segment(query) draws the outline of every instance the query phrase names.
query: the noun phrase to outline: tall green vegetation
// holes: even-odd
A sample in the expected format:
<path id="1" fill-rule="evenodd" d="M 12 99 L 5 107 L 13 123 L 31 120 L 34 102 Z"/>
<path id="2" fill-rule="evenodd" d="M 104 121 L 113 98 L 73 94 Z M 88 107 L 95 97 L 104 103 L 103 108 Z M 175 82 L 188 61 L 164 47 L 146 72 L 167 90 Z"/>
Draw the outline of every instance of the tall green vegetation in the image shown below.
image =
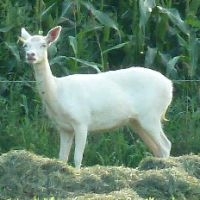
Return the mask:
<path id="1" fill-rule="evenodd" d="M 200 136 L 199 131 L 200 113 L 199 104 L 200 96 L 199 83 L 200 74 L 199 66 L 200 60 L 200 2 L 195 0 L 188 1 L 158 0 L 135 0 L 123 1 L 103 0 L 99 1 L 61 0 L 57 1 L 37 0 L 33 1 L 27 0 L 10 1 L 2 0 L 0 4 L 0 81 L 0 152 L 5 152 L 11 149 L 20 149 L 24 148 L 53 158 L 58 155 L 59 138 L 53 124 L 46 116 L 36 90 L 32 68 L 24 63 L 22 45 L 17 42 L 21 27 L 25 26 L 30 32 L 41 34 L 46 32 L 54 26 L 61 25 L 63 28 L 60 40 L 49 51 L 49 57 L 53 73 L 58 76 L 76 73 L 94 73 L 137 65 L 148 67 L 160 71 L 174 81 L 174 100 L 168 114 L 169 121 L 165 126 L 166 132 L 173 144 L 172 155 L 178 155 L 193 152 L 197 154 L 200 150 Z M 84 165 L 98 164 L 135 166 L 145 156 L 149 154 L 146 147 L 137 136 L 127 128 L 123 128 L 112 133 L 89 136 L 89 140 L 85 154 Z"/>

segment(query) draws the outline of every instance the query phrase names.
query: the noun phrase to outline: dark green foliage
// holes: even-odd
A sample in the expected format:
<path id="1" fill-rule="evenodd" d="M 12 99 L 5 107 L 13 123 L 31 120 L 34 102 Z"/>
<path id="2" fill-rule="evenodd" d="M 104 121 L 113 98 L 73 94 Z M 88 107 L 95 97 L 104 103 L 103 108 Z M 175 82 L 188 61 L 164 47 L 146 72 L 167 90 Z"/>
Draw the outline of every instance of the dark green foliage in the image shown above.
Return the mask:
<path id="1" fill-rule="evenodd" d="M 122 68 L 134 65 L 139 65 L 158 70 L 174 81 L 174 100 L 169 110 L 168 115 L 169 122 L 164 124 L 166 132 L 173 144 L 172 155 L 179 155 L 193 152 L 200 153 L 200 136 L 199 132 L 200 112 L 199 108 L 200 92 L 200 82 L 195 80 L 199 80 L 200 76 L 199 64 L 200 60 L 200 3 L 196 0 L 187 1 L 135 0 L 123 1 L 103 0 L 99 1 L 61 0 L 57 1 L 37 0 L 33 1 L 27 0 L 10 1 L 2 0 L 0 4 L 0 119 L 0 153 L 5 152 L 11 149 L 27 149 L 51 157 L 58 156 L 59 140 L 56 128 L 46 116 L 36 89 L 32 68 L 24 62 L 22 45 L 17 41 L 22 27 L 26 27 L 31 33 L 46 34 L 49 29 L 59 24 L 63 27 L 60 40 L 49 49 L 49 57 L 53 73 L 58 76 L 76 73 L 95 73 L 100 70 L 104 71 Z M 84 166 L 97 164 L 108 165 L 115 165 L 136 166 L 140 160 L 148 154 L 148 150 L 141 140 L 126 127 L 111 133 L 95 135 L 89 135 L 84 161 Z"/>

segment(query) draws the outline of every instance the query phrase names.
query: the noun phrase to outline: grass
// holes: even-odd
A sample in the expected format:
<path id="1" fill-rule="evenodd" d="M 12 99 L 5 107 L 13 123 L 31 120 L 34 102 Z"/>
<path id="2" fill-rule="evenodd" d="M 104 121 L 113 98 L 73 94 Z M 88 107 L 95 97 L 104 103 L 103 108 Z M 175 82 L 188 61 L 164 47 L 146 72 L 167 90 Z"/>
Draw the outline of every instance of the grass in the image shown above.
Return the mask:
<path id="1" fill-rule="evenodd" d="M 0 195 L 1 199 L 42 199 L 46 198 L 59 199 L 117 199 L 126 199 L 128 198 L 137 200 L 150 199 L 164 200 L 183 199 L 191 199 L 196 200 L 200 198 L 200 156 L 196 155 L 187 155 L 179 157 L 172 157 L 166 160 L 149 157 L 142 161 L 137 168 L 131 168 L 111 166 L 101 166 L 97 165 L 92 167 L 83 167 L 80 171 L 57 160 L 45 158 L 23 150 L 20 151 L 11 151 L 5 154 L 0 157 Z"/>
<path id="2" fill-rule="evenodd" d="M 57 132 L 45 114 L 45 111 L 41 104 L 41 103 L 33 88 L 34 88 L 33 84 L 27 86 L 25 81 L 22 83 L 11 83 L 7 84 L 7 88 L 5 92 L 6 97 L 0 96 L 0 108 L 1 112 L 0 119 L 0 128 L 1 132 L 0 139 L 0 153 L 6 152 L 11 149 L 25 149 L 33 151 L 39 154 L 43 154 L 50 157 L 54 157 L 57 155 L 59 139 Z M 27 90 L 32 95 L 30 96 L 27 95 Z M 35 107 L 34 112 L 32 112 L 32 107 Z M 48 148 L 51 146 L 52 148 Z"/>

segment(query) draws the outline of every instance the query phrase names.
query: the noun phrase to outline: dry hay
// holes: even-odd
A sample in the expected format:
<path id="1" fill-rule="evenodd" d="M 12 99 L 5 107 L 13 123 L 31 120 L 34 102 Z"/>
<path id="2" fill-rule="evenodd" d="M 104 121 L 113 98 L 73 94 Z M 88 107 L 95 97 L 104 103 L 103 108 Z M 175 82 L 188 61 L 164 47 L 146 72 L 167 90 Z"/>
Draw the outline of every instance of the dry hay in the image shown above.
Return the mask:
<path id="1" fill-rule="evenodd" d="M 185 199 L 200 200 L 200 156 L 196 155 L 189 155 L 167 159 L 147 158 L 142 161 L 137 169 L 121 167 L 108 167 L 98 166 L 83 168 L 79 171 L 59 161 L 38 156 L 26 151 L 21 151 L 11 151 L 0 156 L 0 199 L 42 199 L 46 198 L 59 199 L 76 199 L 80 200 L 85 199 L 90 199 L 94 200 L 101 199 L 106 199 L 110 200 L 119 199 L 131 199 L 140 200 L 149 199 L 156 200 Z"/>

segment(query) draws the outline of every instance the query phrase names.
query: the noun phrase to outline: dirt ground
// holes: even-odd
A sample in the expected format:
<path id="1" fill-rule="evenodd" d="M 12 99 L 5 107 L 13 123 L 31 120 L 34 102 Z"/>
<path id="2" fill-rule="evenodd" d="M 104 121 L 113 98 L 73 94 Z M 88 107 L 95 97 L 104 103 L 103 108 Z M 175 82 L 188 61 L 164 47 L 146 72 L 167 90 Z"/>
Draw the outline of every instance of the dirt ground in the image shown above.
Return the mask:
<path id="1" fill-rule="evenodd" d="M 79 200 L 88 199 L 96 200 L 103 199 L 114 200 L 118 199 L 149 200 L 183 200 L 187 199 L 192 200 L 200 200 L 200 155 L 187 155 L 179 157 L 172 157 L 168 159 L 161 159 L 150 157 L 143 160 L 137 168 L 95 166 L 91 167 L 85 167 L 78 171 L 62 162 L 55 160 L 42 157 L 23 150 L 18 150 L 16 151 L 11 151 L 0 156 L 0 199 L 71 199 L 75 199 Z"/>

